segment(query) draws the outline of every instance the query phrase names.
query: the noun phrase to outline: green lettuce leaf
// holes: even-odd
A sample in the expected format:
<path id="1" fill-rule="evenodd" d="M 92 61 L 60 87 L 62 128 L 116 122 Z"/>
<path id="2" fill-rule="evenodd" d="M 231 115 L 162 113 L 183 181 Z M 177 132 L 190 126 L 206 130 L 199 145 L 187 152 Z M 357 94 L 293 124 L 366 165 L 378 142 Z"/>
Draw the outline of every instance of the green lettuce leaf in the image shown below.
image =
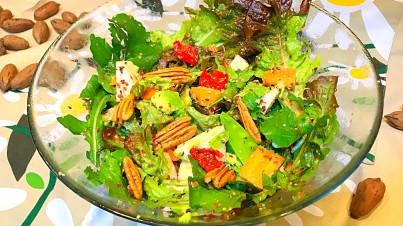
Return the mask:
<path id="1" fill-rule="evenodd" d="M 294 94 L 298 96 L 302 96 L 306 84 L 315 70 L 319 67 L 320 61 L 319 57 L 311 61 L 310 56 L 311 51 L 309 46 L 302 37 L 301 39 L 299 33 L 303 27 L 306 19 L 305 15 L 282 14 L 285 16 L 276 16 L 270 24 L 272 29 L 268 35 L 263 37 L 256 41 L 254 47 L 262 52 L 256 57 L 256 63 L 259 68 L 264 71 L 270 70 L 274 68 L 296 68 L 296 81 L 297 85 L 294 89 Z"/>

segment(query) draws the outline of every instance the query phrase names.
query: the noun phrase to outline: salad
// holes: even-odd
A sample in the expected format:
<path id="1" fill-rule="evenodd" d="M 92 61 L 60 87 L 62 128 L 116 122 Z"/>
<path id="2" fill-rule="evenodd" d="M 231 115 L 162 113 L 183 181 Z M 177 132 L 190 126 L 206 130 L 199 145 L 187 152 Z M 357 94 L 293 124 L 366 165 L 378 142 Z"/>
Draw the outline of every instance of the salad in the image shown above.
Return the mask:
<path id="1" fill-rule="evenodd" d="M 279 191 L 296 191 L 301 189 L 330 150 L 326 146 L 338 131 L 339 127 L 335 112 L 338 105 L 335 97 L 337 76 L 316 76 L 315 72 L 320 64 L 320 58 L 311 59 L 311 47 L 301 33 L 311 1 L 302 1 L 298 12 L 292 11 L 292 1 L 269 1 L 265 5 L 257 0 L 205 0 L 205 5 L 197 9 L 185 8 L 191 19 L 183 22 L 179 31 L 169 35 L 159 30 L 147 31 L 140 21 L 127 14 L 118 14 L 109 20 L 111 43 L 94 35 L 90 36 L 90 48 L 98 68 L 80 95 L 88 110 L 87 121 L 82 121 L 71 115 L 60 116 L 57 120 L 74 134 L 84 135 L 90 146 L 85 156 L 94 164 L 85 169 L 86 177 L 97 186 L 102 186 L 108 190 L 108 195 L 124 200 L 143 204 L 150 208 L 157 208 L 178 216 L 180 222 L 190 222 L 193 217 L 209 214 L 232 213 L 244 207 L 260 205 Z"/>

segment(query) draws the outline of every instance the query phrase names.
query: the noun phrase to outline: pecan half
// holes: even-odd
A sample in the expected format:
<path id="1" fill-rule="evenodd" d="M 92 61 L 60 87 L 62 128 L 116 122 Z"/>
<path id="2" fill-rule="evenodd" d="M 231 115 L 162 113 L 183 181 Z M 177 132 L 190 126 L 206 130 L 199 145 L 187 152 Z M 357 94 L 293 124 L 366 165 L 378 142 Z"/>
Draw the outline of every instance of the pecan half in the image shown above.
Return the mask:
<path id="1" fill-rule="evenodd" d="M 129 95 L 120 101 L 119 103 L 115 108 L 114 114 L 112 118 L 112 121 L 115 122 L 119 122 L 119 125 L 122 125 L 123 121 L 128 120 L 130 119 L 134 112 L 134 98 L 135 98 L 133 94 L 129 94 Z"/>
<path id="2" fill-rule="evenodd" d="M 143 194 L 142 183 L 142 181 L 140 175 L 136 166 L 132 160 L 132 159 L 126 156 L 123 159 L 123 170 L 125 173 L 126 177 L 128 181 L 128 189 L 129 193 L 133 194 L 136 199 L 141 199 Z"/>
<path id="3" fill-rule="evenodd" d="M 177 119 L 169 124 L 157 133 L 153 140 L 154 151 L 161 148 L 166 149 L 173 148 L 182 143 L 192 138 L 196 134 L 197 130 L 197 126 L 190 123 L 191 117 L 187 116 L 184 116 Z"/>
<path id="4" fill-rule="evenodd" d="M 259 144 L 261 143 L 261 137 L 260 132 L 257 127 L 251 116 L 247 107 L 243 102 L 241 98 L 237 98 L 236 101 L 240 114 L 242 123 L 243 123 L 245 129 L 251 136 L 256 143 Z"/>
<path id="5" fill-rule="evenodd" d="M 233 181 L 236 179 L 236 175 L 234 171 L 235 170 L 229 170 L 229 168 L 227 166 L 223 165 L 222 166 L 213 170 L 212 170 L 205 175 L 204 181 L 207 183 L 211 182 L 212 180 L 214 187 L 216 187 L 218 189 L 222 187 L 228 182 Z"/>
<path id="6" fill-rule="evenodd" d="M 187 68 L 181 67 L 173 67 L 171 68 L 166 68 L 151 72 L 147 73 L 143 76 L 144 78 L 151 77 L 156 77 L 167 78 L 171 79 L 173 85 L 188 83 L 192 81 L 192 77 L 189 75 L 189 71 Z"/>

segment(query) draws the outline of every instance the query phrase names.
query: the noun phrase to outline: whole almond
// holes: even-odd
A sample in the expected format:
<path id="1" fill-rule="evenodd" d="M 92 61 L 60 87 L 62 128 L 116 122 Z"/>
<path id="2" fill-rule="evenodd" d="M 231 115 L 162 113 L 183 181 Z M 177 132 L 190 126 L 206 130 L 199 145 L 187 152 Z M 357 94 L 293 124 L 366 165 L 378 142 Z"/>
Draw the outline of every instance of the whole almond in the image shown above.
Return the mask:
<path id="1" fill-rule="evenodd" d="M 7 9 L 0 12 L 0 26 L 3 22 L 4 21 L 12 18 L 13 16 L 10 10 Z"/>
<path id="2" fill-rule="evenodd" d="M 67 11 L 63 12 L 61 15 L 63 20 L 71 24 L 77 21 L 78 20 L 77 16 L 74 13 Z"/>
<path id="3" fill-rule="evenodd" d="M 35 10 L 34 15 L 34 19 L 40 21 L 38 20 L 43 20 L 47 19 L 52 16 L 58 13 L 60 5 L 60 4 L 53 1 L 51 1 L 44 4 Z"/>
<path id="4" fill-rule="evenodd" d="M 30 65 L 29 65 L 23 69 L 12 79 L 10 84 L 11 88 L 16 89 L 22 89 L 27 87 L 31 84 L 33 76 L 36 70 L 38 63 L 34 63 Z"/>
<path id="5" fill-rule="evenodd" d="M 38 44 L 41 44 L 45 42 L 49 39 L 50 31 L 49 33 L 49 28 L 45 21 L 37 21 L 33 27 L 32 33 L 34 38 Z"/>
<path id="6" fill-rule="evenodd" d="M 7 54 L 7 50 L 6 49 L 0 41 L 0 56 L 2 56 L 6 54 Z"/>
<path id="7" fill-rule="evenodd" d="M 386 190 L 386 185 L 382 182 L 380 178 L 367 178 L 359 183 L 357 187 L 356 192 L 352 199 L 350 206 L 350 216 L 353 218 L 359 218 L 364 216 L 370 213 L 382 199 Z"/>
<path id="8" fill-rule="evenodd" d="M 29 44 L 27 40 L 23 38 L 19 37 L 15 35 L 7 35 L 0 39 L 0 43 L 8 50 L 16 50 L 14 51 L 23 50 L 29 48 Z"/>
<path id="9" fill-rule="evenodd" d="M 6 31 L 12 33 L 16 33 L 23 32 L 30 29 L 34 26 L 34 22 L 31 20 L 23 18 L 14 18 L 3 21 L 1 24 L 1 27 Z"/>
<path id="10" fill-rule="evenodd" d="M 15 65 L 13 64 L 8 64 L 1 70 L 0 75 L 0 90 L 4 91 L 4 92 L 10 89 L 11 87 L 10 82 L 11 84 L 11 80 L 18 74 L 18 71 Z"/>
<path id="11" fill-rule="evenodd" d="M 60 34 L 64 32 L 71 24 L 61 19 L 53 19 L 52 21 L 51 19 L 51 24 L 53 28 L 54 28 L 56 32 Z"/>
<path id="12" fill-rule="evenodd" d="M 86 43 L 85 44 L 85 39 L 81 33 L 80 33 L 75 29 L 73 29 L 67 34 L 61 43 L 61 48 L 65 50 L 69 50 L 68 49 L 72 50 L 76 50 L 80 49 L 84 47 Z"/>

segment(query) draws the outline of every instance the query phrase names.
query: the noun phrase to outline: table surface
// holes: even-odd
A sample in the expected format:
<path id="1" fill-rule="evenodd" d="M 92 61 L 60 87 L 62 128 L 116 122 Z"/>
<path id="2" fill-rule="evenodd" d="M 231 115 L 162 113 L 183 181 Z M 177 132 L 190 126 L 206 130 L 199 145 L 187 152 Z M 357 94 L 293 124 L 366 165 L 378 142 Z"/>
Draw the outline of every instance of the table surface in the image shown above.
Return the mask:
<path id="1" fill-rule="evenodd" d="M 26 108 L 27 88 L 19 92 L 0 93 L 0 218 L 5 225 L 19 225 L 23 224 L 46 225 L 136 225 L 134 223 L 113 215 L 94 206 L 77 196 L 51 174 L 49 170 L 36 151 L 30 138 L 26 116 Z M 286 217 L 270 222 L 270 225 L 290 225 L 294 226 L 305 225 L 403 225 L 401 218 L 403 211 L 403 181 L 400 176 L 403 171 L 403 132 L 390 127 L 386 122 L 382 123 L 377 139 L 371 151 L 376 157 L 374 164 L 362 164 L 351 177 L 331 193 L 312 205 Z M 372 0 L 317 0 L 316 3 L 322 5 L 346 23 L 354 31 L 367 47 L 371 54 L 384 66 L 381 75 L 386 88 L 384 103 L 384 114 L 399 110 L 403 103 L 402 87 L 403 82 L 400 65 L 403 60 L 403 16 L 402 18 L 403 0 L 388 1 Z M 386 185 L 386 193 L 382 201 L 370 215 L 359 220 L 349 219 L 348 208 L 357 182 L 368 177 L 380 177 Z M 36 44 L 30 31 L 19 34 L 30 41 L 32 47 L 27 50 L 9 53 L 0 57 L 0 68 L 9 63 L 13 63 L 20 69 L 34 62 L 38 62 L 45 51 L 57 35 L 51 27 L 52 33 L 49 41 L 41 45 Z M 46 1 L 28 0 L 0 0 L 0 6 L 13 12 L 15 16 L 33 19 L 33 11 Z M 51 18 L 60 18 L 61 11 L 69 11 L 79 14 L 85 11 L 90 11 L 107 0 L 80 1 L 76 0 L 57 0 L 61 5 L 60 12 Z M 176 1 L 166 0 L 162 3 L 169 5 L 180 4 Z M 0 37 L 7 34 L 0 29 Z M 46 21 L 50 27 L 50 18 Z M 194 1 L 187 1 L 188 6 Z"/>

